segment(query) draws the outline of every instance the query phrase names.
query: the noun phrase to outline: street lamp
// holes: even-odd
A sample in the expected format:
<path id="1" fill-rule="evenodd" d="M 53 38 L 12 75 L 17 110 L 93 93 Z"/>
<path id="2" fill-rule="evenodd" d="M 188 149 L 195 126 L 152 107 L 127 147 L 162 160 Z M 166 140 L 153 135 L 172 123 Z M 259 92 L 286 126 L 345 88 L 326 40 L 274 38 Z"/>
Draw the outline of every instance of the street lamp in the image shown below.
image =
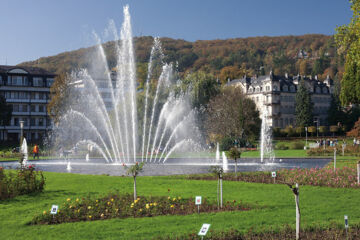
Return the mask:
<path id="1" fill-rule="evenodd" d="M 19 120 L 21 132 L 20 139 L 20 147 L 21 147 L 23 140 L 23 133 L 24 121 L 21 120 L 20 122 Z"/>
<path id="2" fill-rule="evenodd" d="M 307 147 L 307 135 L 308 127 L 305 127 L 306 138 L 305 151 Z"/>

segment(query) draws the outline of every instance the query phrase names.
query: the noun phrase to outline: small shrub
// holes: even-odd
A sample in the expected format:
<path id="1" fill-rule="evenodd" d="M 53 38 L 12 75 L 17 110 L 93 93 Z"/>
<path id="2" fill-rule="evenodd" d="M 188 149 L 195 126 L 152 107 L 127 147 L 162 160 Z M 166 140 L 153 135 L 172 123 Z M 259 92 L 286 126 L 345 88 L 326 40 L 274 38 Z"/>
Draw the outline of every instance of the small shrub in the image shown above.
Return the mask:
<path id="1" fill-rule="evenodd" d="M 286 150 L 290 148 L 283 143 L 278 143 L 280 144 L 276 145 L 276 149 L 279 150 Z"/>
<path id="2" fill-rule="evenodd" d="M 300 149 L 304 149 L 304 144 L 301 142 L 293 142 L 291 145 L 291 149 L 299 150 Z"/>
<path id="3" fill-rule="evenodd" d="M 44 188 L 45 184 L 45 179 L 41 171 L 36 171 L 33 165 L 19 169 L 15 174 L 11 172 L 5 173 L 3 168 L 0 166 L 0 200 L 3 200 L 15 197 L 21 195 L 36 192 L 42 192 Z"/>

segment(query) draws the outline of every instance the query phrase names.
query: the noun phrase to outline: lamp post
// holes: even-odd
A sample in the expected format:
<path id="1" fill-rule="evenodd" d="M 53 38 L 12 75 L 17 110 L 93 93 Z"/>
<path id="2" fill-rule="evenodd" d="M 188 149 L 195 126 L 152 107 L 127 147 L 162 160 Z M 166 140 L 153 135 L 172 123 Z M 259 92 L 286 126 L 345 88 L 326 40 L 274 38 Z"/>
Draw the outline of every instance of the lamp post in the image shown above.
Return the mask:
<path id="1" fill-rule="evenodd" d="M 23 140 L 23 133 L 24 121 L 19 121 L 20 125 L 20 131 L 21 129 L 20 138 L 20 147 L 21 147 Z"/>
<path id="2" fill-rule="evenodd" d="M 305 149 L 307 149 L 307 132 L 308 128 L 306 127 L 305 126 L 306 139 Z"/>

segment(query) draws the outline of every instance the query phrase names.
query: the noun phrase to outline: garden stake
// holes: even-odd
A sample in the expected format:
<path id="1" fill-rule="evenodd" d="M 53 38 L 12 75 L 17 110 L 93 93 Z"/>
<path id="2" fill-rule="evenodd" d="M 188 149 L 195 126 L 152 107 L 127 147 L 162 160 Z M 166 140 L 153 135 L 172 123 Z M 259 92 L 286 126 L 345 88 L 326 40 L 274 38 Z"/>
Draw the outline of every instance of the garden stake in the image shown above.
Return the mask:
<path id="1" fill-rule="evenodd" d="M 360 161 L 358 161 L 357 166 L 357 183 L 360 184 Z"/>
<path id="2" fill-rule="evenodd" d="M 221 210 L 223 206 L 223 195 L 222 180 L 222 173 L 220 173 L 220 206 Z"/>
<path id="3" fill-rule="evenodd" d="M 334 172 L 336 172 L 336 148 L 334 148 Z"/>

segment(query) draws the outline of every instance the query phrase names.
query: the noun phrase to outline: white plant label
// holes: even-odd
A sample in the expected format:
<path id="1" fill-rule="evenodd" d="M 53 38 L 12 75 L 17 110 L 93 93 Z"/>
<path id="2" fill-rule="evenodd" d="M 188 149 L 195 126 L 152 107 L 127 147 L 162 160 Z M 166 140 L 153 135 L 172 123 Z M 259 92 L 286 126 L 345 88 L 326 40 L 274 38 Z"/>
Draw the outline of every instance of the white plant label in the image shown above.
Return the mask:
<path id="1" fill-rule="evenodd" d="M 275 178 L 276 176 L 276 172 L 272 172 L 272 177 Z"/>
<path id="2" fill-rule="evenodd" d="M 347 229 L 349 227 L 348 222 L 348 216 L 346 215 L 344 216 L 345 224 L 345 228 Z"/>
<path id="3" fill-rule="evenodd" d="M 196 196 L 195 201 L 195 205 L 201 205 L 202 201 L 202 197 L 200 196 Z"/>
<path id="4" fill-rule="evenodd" d="M 210 227 L 210 224 L 205 224 L 207 223 L 203 224 L 198 234 L 200 236 L 205 236 L 207 233 Z"/>
<path id="5" fill-rule="evenodd" d="M 50 214 L 57 214 L 58 210 L 58 205 L 52 205 Z"/>

